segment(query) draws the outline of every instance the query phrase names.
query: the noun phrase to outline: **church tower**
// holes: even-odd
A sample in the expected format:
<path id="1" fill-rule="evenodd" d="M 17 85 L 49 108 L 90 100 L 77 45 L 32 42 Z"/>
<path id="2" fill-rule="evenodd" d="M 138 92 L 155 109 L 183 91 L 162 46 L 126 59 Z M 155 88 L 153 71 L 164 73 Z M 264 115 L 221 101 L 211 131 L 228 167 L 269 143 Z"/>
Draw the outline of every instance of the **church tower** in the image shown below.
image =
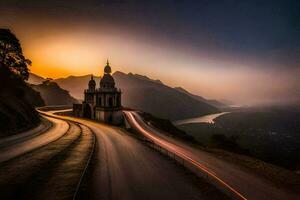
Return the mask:
<path id="1" fill-rule="evenodd" d="M 94 92 L 96 87 L 96 83 L 93 77 L 93 75 L 91 75 L 91 80 L 89 81 L 88 88 L 90 91 Z"/>
<path id="2" fill-rule="evenodd" d="M 114 79 L 111 74 L 111 68 L 109 62 L 107 61 L 106 65 L 104 68 L 104 74 L 100 81 L 100 87 L 97 91 L 96 99 L 95 118 L 106 123 L 117 124 L 123 123 L 122 122 L 123 117 L 122 113 L 121 108 L 122 110 L 121 101 L 121 90 L 115 87 L 115 83 Z"/>
<path id="3" fill-rule="evenodd" d="M 87 88 L 84 92 L 84 99 L 82 107 L 82 113 L 83 117 L 88 118 L 94 119 L 94 108 L 96 105 L 96 83 L 93 77 L 93 75 L 91 75 L 91 79 L 88 84 L 88 90 Z"/>
<path id="4" fill-rule="evenodd" d="M 75 116 L 78 116 L 91 119 L 94 119 L 105 123 L 119 125 L 123 123 L 123 117 L 121 101 L 121 89 L 116 88 L 114 79 L 111 74 L 112 71 L 109 63 L 107 59 L 106 67 L 105 65 L 104 70 L 104 74 L 100 81 L 100 86 L 98 89 L 96 86 L 96 82 L 94 79 L 93 74 L 88 84 L 88 89 L 84 90 L 84 101 L 80 104 L 73 104 L 73 112 Z"/>

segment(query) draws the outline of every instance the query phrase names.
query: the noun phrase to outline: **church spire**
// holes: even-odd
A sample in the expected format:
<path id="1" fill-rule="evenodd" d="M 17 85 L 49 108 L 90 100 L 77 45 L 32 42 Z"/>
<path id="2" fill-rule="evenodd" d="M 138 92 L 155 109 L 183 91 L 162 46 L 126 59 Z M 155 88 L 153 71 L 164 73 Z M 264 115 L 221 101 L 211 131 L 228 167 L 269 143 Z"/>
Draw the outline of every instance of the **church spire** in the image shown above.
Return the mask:
<path id="1" fill-rule="evenodd" d="M 94 79 L 93 80 L 93 75 L 91 75 L 91 79 L 88 84 L 88 87 L 90 91 L 94 91 L 96 86 L 96 83 Z"/>
<path id="2" fill-rule="evenodd" d="M 104 69 L 104 73 L 109 74 L 111 73 L 111 67 L 110 67 L 108 59 L 107 58 L 107 62 L 106 65 Z"/>

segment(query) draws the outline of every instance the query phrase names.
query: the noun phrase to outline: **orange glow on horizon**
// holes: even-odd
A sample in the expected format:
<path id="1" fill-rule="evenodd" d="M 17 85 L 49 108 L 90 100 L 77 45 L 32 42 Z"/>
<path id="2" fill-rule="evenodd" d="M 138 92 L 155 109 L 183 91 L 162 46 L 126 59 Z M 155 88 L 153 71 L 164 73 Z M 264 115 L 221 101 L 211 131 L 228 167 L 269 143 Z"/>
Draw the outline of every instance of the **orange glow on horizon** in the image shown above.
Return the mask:
<path id="1" fill-rule="evenodd" d="M 60 78 L 72 75 L 77 76 L 91 74 L 101 77 L 107 57 L 111 62 L 113 71 L 131 72 L 147 76 L 154 79 L 158 79 L 167 85 L 173 87 L 182 87 L 193 93 L 209 99 L 228 99 L 241 104 L 251 104 L 274 101 L 280 102 L 299 99 L 297 92 L 300 72 L 299 68 L 289 68 L 279 63 L 267 61 L 235 52 L 226 52 L 220 48 L 215 48 L 205 44 L 205 35 L 198 35 L 204 43 L 191 44 L 184 40 L 177 40 L 165 34 L 160 34 L 147 26 L 137 26 L 108 19 L 87 19 L 79 16 L 62 19 L 57 16 L 50 16 L 43 18 L 39 18 L 41 10 L 32 10 L 28 12 L 20 8 L 12 9 L 8 6 L 2 9 L 0 21 L 2 27 L 11 29 L 16 35 L 20 41 L 26 57 L 32 61 L 31 72 L 46 78 Z"/>
<path id="2" fill-rule="evenodd" d="M 195 159 L 194 159 L 192 154 L 188 151 L 178 145 L 167 140 L 164 140 L 153 134 L 149 131 L 148 131 L 139 124 L 136 119 L 134 115 L 135 113 L 133 112 L 125 111 L 125 117 L 129 117 L 129 121 L 133 123 L 136 129 L 138 129 L 140 133 L 150 140 L 150 141 L 164 149 L 168 150 L 168 151 L 173 153 L 187 162 L 192 164 L 193 165 L 199 170 L 208 176 L 214 179 L 214 181 L 218 182 L 221 186 L 230 192 L 234 197 L 235 198 L 243 200 L 247 200 L 247 198 L 223 180 L 212 170 L 208 168 Z M 144 124 L 147 128 L 151 129 L 151 127 Z"/>
<path id="3" fill-rule="evenodd" d="M 26 34 L 27 36 L 21 34 L 20 38 L 26 57 L 32 60 L 31 72 L 46 78 L 63 78 L 71 75 L 76 76 L 91 74 L 98 76 L 102 76 L 107 57 L 110 60 L 113 72 L 120 71 L 126 73 L 130 72 L 145 75 L 154 79 L 159 79 L 164 83 L 172 87 L 182 87 L 195 94 L 198 94 L 206 98 L 227 99 L 233 99 L 237 102 L 247 103 L 260 102 L 267 97 L 271 99 L 276 98 L 276 94 L 282 94 L 298 80 L 291 79 L 291 74 L 295 74 L 300 72 L 282 72 L 258 70 L 259 64 L 254 62 L 244 63 L 234 60 L 211 59 L 212 55 L 200 52 L 184 51 L 184 49 L 176 48 L 170 44 L 161 42 L 155 44 L 150 41 L 137 38 L 127 33 L 123 33 L 121 38 L 119 33 L 107 32 L 77 32 L 73 33 L 63 31 L 53 34 L 47 34 L 43 37 L 35 37 L 35 35 Z M 280 79 L 273 80 L 272 77 L 276 77 L 280 72 Z M 277 84 L 269 84 L 274 81 Z"/>

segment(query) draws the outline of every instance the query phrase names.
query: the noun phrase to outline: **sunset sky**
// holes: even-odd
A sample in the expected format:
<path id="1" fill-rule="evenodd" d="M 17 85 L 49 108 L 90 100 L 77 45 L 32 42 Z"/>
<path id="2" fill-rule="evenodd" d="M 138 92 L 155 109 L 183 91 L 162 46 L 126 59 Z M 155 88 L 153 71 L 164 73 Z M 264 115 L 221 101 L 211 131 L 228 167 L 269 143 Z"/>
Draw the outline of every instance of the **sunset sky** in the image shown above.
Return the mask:
<path id="1" fill-rule="evenodd" d="M 87 0 L 83 1 L 75 0 L 71 1 L 47 0 L 42 1 L 34 0 L 0 0 L 0 26 L 4 28 L 10 28 L 21 41 L 25 54 L 33 63 L 31 71 L 41 76 L 54 78 L 89 74 L 102 75 L 103 67 L 108 57 L 115 71 L 131 72 L 146 75 L 154 79 L 159 79 L 171 87 L 180 86 L 194 93 L 208 98 L 229 99 L 237 103 L 242 104 L 295 101 L 300 99 L 300 1 L 284 0 L 280 1 L 230 0 L 225 1 L 203 0 L 194 1 L 166 0 L 153 0 L 149 1 L 133 0 Z"/>

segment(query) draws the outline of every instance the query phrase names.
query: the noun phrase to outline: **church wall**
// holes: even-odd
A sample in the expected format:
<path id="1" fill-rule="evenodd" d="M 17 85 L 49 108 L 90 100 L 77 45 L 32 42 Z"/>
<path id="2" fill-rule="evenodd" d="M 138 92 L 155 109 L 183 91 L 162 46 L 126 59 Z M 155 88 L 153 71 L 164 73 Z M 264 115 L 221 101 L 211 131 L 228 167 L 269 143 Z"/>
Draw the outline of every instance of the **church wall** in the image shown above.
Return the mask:
<path id="1" fill-rule="evenodd" d="M 101 111 L 96 110 L 95 113 L 95 119 L 99 121 L 104 121 L 104 116 L 102 112 L 101 114 Z"/>
<path id="2" fill-rule="evenodd" d="M 113 95 L 109 94 L 106 94 L 105 97 L 105 105 L 109 107 L 112 107 L 114 102 L 113 99 Z M 111 103 L 110 100 L 110 99 L 112 99 Z"/>
<path id="3" fill-rule="evenodd" d="M 110 121 L 112 121 L 113 114 L 111 113 L 113 112 L 108 111 L 104 111 L 104 122 L 106 123 L 110 123 Z"/>
<path id="4" fill-rule="evenodd" d="M 94 106 L 97 105 L 97 95 L 94 95 L 93 98 Z"/>
<path id="5" fill-rule="evenodd" d="M 95 110 L 94 105 L 92 108 L 91 119 L 95 119 Z"/>
<path id="6" fill-rule="evenodd" d="M 123 114 L 121 110 L 119 111 L 106 111 L 96 110 L 95 113 L 95 119 L 102 122 L 106 123 L 115 124 L 113 125 L 118 125 L 122 124 L 123 120 Z"/>
<path id="7" fill-rule="evenodd" d="M 84 90 L 84 100 L 82 106 L 81 110 L 78 106 L 73 107 L 73 111 L 76 116 L 91 118 L 102 122 L 107 123 L 119 125 L 119 124 L 123 123 L 123 114 L 121 110 L 121 92 L 115 86 L 114 78 L 110 75 L 111 73 L 111 69 L 108 62 L 104 69 L 104 73 L 105 73 L 100 82 L 100 88 L 96 88 L 96 83 L 93 78 L 93 75 L 88 85 L 88 89 Z M 92 109 L 87 111 L 87 104 Z"/>
<path id="8" fill-rule="evenodd" d="M 73 104 L 73 115 L 78 117 L 82 117 L 82 104 Z"/>
<path id="9" fill-rule="evenodd" d="M 122 124 L 124 120 L 124 116 L 122 111 L 117 111 L 115 112 L 114 113 L 113 118 L 113 122 L 112 123 L 116 125 L 118 125 Z"/>

